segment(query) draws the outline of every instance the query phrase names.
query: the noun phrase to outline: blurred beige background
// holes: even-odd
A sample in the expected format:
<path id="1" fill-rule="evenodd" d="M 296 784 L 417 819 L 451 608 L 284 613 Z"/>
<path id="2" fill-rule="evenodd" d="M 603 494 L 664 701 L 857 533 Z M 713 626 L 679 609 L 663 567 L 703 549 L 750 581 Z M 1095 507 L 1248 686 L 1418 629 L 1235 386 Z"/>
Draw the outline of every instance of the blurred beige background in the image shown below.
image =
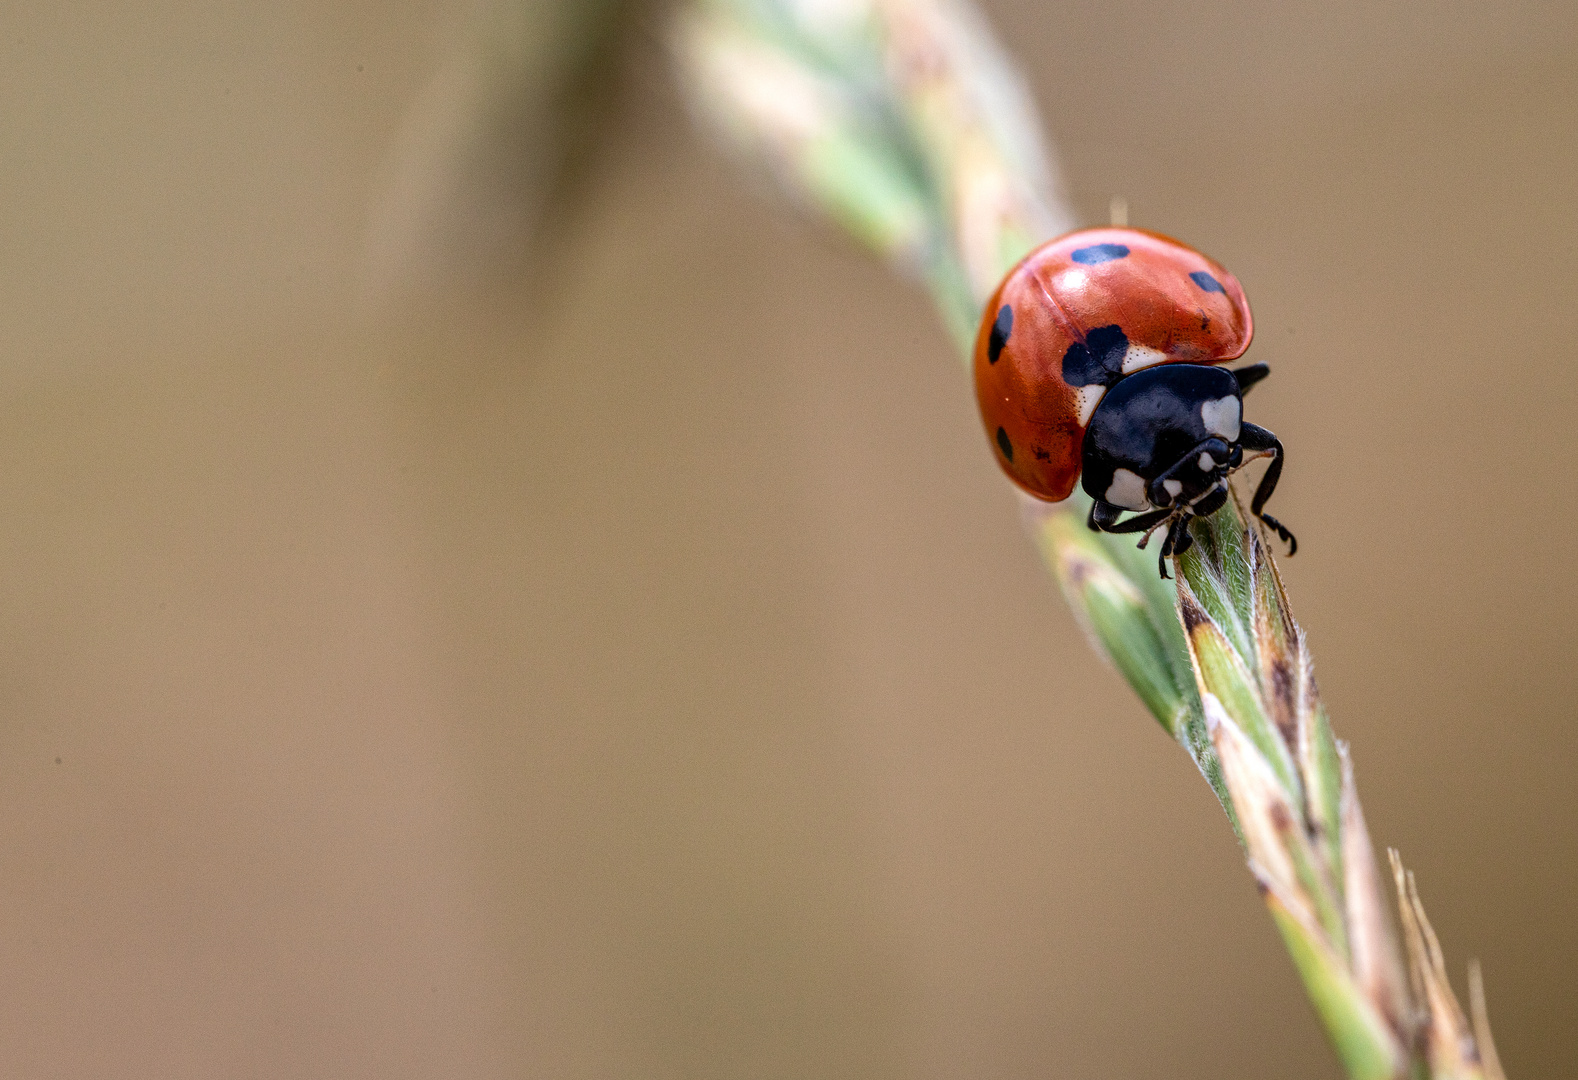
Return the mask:
<path id="1" fill-rule="evenodd" d="M 661 54 L 657 11 L 635 10 L 594 80 L 602 100 L 560 131 L 568 178 L 551 197 L 550 115 L 461 63 L 487 21 L 436 3 L 110 2 L 10 6 L 0 67 L 0 1075 L 19 1077 L 715 1078 L 1330 1077 L 1338 1075 L 1207 787 L 1086 645 L 1037 562 L 979 433 L 966 380 L 922 297 L 834 236 L 761 196 L 688 127 Z M 1285 570 L 1340 732 L 1353 742 L 1373 833 L 1412 861 L 1455 971 L 1482 957 L 1503 1061 L 1517 1080 L 1564 1075 L 1578 1053 L 1578 690 L 1573 418 L 1578 404 L 1578 11 L 1569 3 L 989 3 L 985 6 L 1028 68 L 1086 221 L 1123 192 L 1135 222 L 1186 238 L 1235 270 L 1253 298 L 1260 334 L 1252 355 L 1277 370 L 1252 408 L 1291 448 L 1277 509 L 1304 544 Z M 525 21 L 517 43 L 538 73 L 563 25 Z"/>

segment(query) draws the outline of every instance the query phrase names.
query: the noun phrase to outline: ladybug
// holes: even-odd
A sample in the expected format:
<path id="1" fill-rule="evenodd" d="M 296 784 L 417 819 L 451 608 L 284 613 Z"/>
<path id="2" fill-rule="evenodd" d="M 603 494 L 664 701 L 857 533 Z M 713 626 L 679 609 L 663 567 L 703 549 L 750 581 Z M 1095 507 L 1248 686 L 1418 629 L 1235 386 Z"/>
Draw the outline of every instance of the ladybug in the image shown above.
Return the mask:
<path id="1" fill-rule="evenodd" d="M 1011 271 L 988 303 L 974 351 L 974 382 L 984 423 L 1000 466 L 1020 488 L 1042 500 L 1058 502 L 1070 496 L 1078 479 L 1092 500 L 1088 527 L 1111 533 L 1145 532 L 1141 548 L 1158 528 L 1168 528 L 1157 565 L 1166 578 L 1166 559 L 1191 547 L 1190 520 L 1220 510 L 1228 498 L 1227 477 L 1251 459 L 1272 458 L 1251 502 L 1251 511 L 1296 552 L 1296 538 L 1263 508 L 1277 486 L 1286 455 L 1274 433 L 1242 420 L 1242 396 L 1270 372 L 1266 364 L 1224 369 L 1247 350 L 1254 332 L 1251 311 L 1239 282 L 1218 263 L 1168 236 L 1130 228 L 1098 228 L 1073 232 L 1038 247 Z M 1137 515 L 1119 521 L 1125 509 Z"/>

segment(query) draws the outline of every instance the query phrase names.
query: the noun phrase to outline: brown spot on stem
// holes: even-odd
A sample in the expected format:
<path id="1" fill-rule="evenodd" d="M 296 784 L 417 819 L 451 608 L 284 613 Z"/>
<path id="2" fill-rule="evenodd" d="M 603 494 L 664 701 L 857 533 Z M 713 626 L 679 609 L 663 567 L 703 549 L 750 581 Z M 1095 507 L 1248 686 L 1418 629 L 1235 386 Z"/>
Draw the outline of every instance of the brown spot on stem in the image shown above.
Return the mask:
<path id="1" fill-rule="evenodd" d="M 1279 654 L 1270 659 L 1268 673 L 1277 726 L 1285 742 L 1290 746 L 1297 746 L 1296 722 L 1294 718 L 1295 704 L 1295 679 L 1286 658 Z"/>

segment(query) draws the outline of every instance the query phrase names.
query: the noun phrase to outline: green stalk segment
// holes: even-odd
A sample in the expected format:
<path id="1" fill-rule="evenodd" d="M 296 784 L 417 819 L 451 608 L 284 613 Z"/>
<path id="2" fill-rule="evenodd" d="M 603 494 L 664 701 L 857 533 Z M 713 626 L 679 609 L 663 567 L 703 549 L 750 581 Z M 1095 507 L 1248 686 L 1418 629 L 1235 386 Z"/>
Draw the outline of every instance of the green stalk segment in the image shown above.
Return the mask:
<path id="1" fill-rule="evenodd" d="M 1391 1080 L 1408 1074 L 1407 1058 L 1393 1033 L 1352 980 L 1342 959 L 1329 950 L 1319 935 L 1293 913 L 1275 891 L 1264 886 L 1266 902 L 1297 970 L 1338 1054 L 1352 1080 Z"/>
<path id="2" fill-rule="evenodd" d="M 1046 514 L 1034 527 L 1043 552 L 1079 620 L 1099 652 L 1110 658 L 1165 730 L 1176 740 L 1181 735 L 1191 707 L 1175 677 L 1160 623 L 1146 597 L 1112 560 L 1099 539 L 1067 513 Z M 1171 622 L 1170 611 L 1164 615 Z"/>

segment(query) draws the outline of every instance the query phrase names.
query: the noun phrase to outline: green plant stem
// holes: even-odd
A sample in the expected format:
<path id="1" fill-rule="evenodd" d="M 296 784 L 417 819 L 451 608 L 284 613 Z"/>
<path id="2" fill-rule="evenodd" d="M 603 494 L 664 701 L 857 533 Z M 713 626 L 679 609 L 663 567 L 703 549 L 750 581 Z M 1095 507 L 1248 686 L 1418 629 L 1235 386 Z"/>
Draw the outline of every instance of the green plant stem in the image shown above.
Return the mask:
<path id="1" fill-rule="evenodd" d="M 1092 533 L 1083 524 L 1088 502 L 1080 495 L 1055 506 L 1021 496 L 1026 524 L 1095 648 L 1112 662 L 1167 733 L 1188 753 L 1221 802 L 1318 1017 L 1350 1077 L 1502 1080 L 1479 997 L 1472 1030 L 1456 1002 L 1412 880 L 1393 856 L 1407 962 L 1388 913 L 1391 906 L 1364 823 L 1346 747 L 1335 740 L 1313 676 L 1313 665 L 1264 535 L 1236 500 L 1192 526 L 1193 548 L 1171 562 L 1175 581 L 1165 583 L 1132 538 Z M 825 213 L 897 268 L 924 281 L 967 363 L 984 303 L 1002 277 L 1035 244 L 1073 225 L 1057 191 L 1023 83 L 971 7 L 959 0 L 700 0 L 679 18 L 674 39 L 693 106 L 748 161 L 766 168 L 794 198 Z"/>

